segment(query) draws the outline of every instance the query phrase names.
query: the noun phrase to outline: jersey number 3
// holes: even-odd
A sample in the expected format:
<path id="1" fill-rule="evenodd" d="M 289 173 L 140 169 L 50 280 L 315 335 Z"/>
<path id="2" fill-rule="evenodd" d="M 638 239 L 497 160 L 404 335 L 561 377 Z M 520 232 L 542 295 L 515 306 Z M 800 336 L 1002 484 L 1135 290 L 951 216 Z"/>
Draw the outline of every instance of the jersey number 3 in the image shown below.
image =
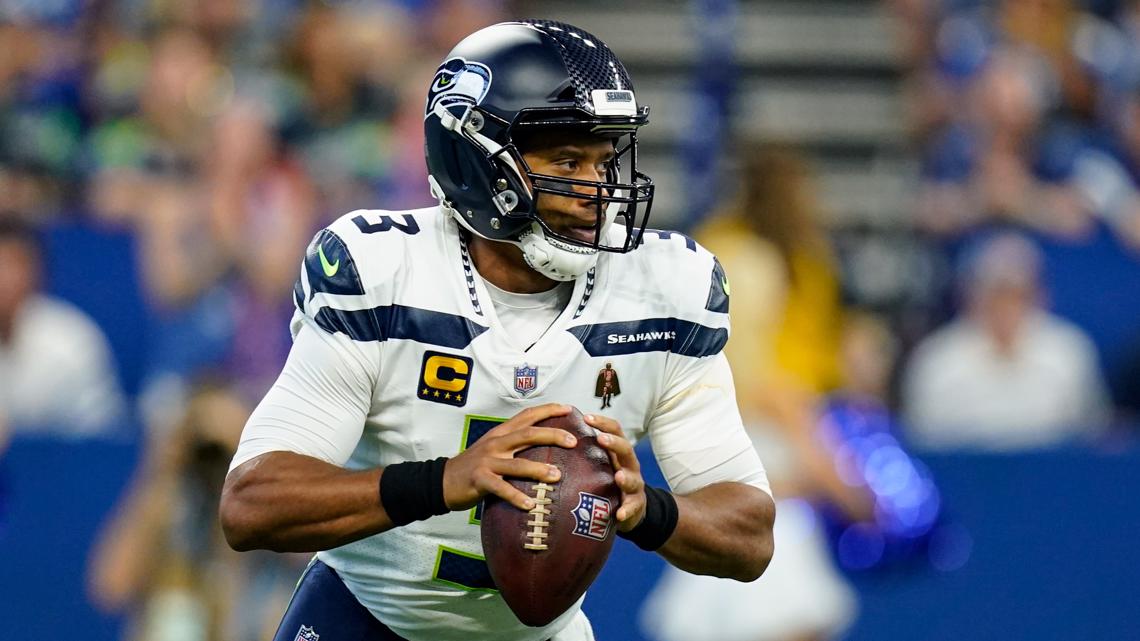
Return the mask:
<path id="1" fill-rule="evenodd" d="M 478 590 L 497 591 L 483 557 L 444 546 L 439 546 L 433 575 L 433 579 L 464 590 Z M 468 448 L 491 429 L 507 420 L 503 418 L 468 415 L 465 422 L 462 450 Z M 481 502 L 470 510 L 469 523 L 478 526 L 482 515 L 483 504 Z"/>
<path id="2" fill-rule="evenodd" d="M 397 229 L 409 235 L 417 234 L 420 230 L 417 222 L 412 216 L 401 214 L 397 215 L 404 221 L 399 223 L 391 216 L 383 215 L 377 216 L 370 212 L 369 217 L 379 219 L 374 223 L 363 215 L 355 216 L 352 221 L 362 233 L 369 234 L 389 231 L 393 229 Z"/>

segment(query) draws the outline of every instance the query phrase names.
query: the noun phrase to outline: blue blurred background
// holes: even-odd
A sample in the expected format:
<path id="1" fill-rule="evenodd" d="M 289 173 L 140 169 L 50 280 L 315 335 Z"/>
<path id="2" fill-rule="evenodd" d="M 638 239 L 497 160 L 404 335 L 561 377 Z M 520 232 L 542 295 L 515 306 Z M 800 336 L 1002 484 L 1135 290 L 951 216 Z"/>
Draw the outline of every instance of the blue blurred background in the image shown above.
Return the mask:
<path id="1" fill-rule="evenodd" d="M 422 107 L 427 83 L 448 48 L 478 27 L 515 16 L 544 16 L 578 25 L 605 40 L 627 64 L 652 118 L 642 137 L 643 168 L 659 185 L 652 226 L 689 232 L 717 253 L 733 281 L 733 337 L 729 349 L 745 417 L 785 513 L 810 515 L 777 548 L 811 566 L 773 568 L 753 593 L 716 585 L 732 609 L 786 612 L 688 635 L 688 639 L 1136 639 L 1140 517 L 1136 412 L 1140 405 L 1140 2 L 1129 0 L 634 0 L 626 3 L 474 0 L 52 0 L 0 0 L 0 585 L 0 617 L 20 636 L 37 639 L 247 640 L 268 638 L 306 558 L 228 552 L 216 523 L 216 499 L 232 447 L 248 413 L 274 379 L 289 349 L 290 293 L 306 243 L 316 230 L 352 208 L 400 209 L 430 204 L 422 155 Z M 599 640 L 672 640 L 652 622 L 647 595 L 661 596 L 663 562 L 622 542 L 586 602 Z M 683 599 L 671 608 L 696 620 L 715 615 Z"/>

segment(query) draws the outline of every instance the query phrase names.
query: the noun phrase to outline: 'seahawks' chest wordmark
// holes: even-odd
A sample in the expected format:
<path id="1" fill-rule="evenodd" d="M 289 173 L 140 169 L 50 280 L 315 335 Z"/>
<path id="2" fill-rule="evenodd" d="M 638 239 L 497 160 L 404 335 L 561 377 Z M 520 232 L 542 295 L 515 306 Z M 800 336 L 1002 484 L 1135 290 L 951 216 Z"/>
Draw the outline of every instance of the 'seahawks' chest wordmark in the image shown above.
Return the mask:
<path id="1" fill-rule="evenodd" d="M 676 336 L 676 331 L 654 331 L 649 332 L 626 334 L 608 334 L 607 339 L 607 344 L 630 343 L 661 340 L 675 340 Z"/>
<path id="2" fill-rule="evenodd" d="M 684 356 L 701 357 L 714 355 L 720 351 L 727 340 L 728 332 L 726 328 L 705 326 L 695 322 L 682 319 L 666 317 L 592 324 L 571 327 L 566 330 L 581 342 L 587 353 L 593 357 L 668 351 Z"/>

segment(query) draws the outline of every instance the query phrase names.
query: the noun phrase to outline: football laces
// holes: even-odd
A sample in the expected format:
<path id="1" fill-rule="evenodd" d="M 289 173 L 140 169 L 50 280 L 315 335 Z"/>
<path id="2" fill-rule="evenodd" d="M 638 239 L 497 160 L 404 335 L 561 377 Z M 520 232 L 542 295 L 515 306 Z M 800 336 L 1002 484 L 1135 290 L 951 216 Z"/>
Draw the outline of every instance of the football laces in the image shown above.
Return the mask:
<path id="1" fill-rule="evenodd" d="M 524 543 L 524 549 L 536 551 L 548 550 L 548 546 L 545 542 L 549 535 L 546 529 L 551 524 L 544 518 L 552 513 L 547 506 L 552 503 L 552 499 L 546 495 L 556 489 L 552 486 L 541 482 L 533 486 L 536 493 L 534 498 L 535 507 L 529 511 L 531 518 L 526 524 L 531 528 L 527 535 L 528 542 Z"/>

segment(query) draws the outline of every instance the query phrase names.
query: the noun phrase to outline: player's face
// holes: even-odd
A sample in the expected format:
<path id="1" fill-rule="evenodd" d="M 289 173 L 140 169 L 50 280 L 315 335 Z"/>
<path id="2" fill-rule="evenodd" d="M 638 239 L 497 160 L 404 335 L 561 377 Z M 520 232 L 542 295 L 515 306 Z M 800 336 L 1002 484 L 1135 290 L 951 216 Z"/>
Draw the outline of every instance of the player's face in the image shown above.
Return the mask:
<path id="1" fill-rule="evenodd" d="M 550 133 L 530 142 L 522 154 L 532 173 L 593 182 L 606 182 L 608 170 L 614 161 L 615 155 L 614 143 L 611 139 L 573 132 Z M 547 225 L 556 233 L 590 243 L 595 241 L 597 222 L 602 212 L 596 199 L 597 189 L 584 185 L 577 185 L 572 189 L 586 198 L 539 193 L 536 202 L 537 211 Z"/>

